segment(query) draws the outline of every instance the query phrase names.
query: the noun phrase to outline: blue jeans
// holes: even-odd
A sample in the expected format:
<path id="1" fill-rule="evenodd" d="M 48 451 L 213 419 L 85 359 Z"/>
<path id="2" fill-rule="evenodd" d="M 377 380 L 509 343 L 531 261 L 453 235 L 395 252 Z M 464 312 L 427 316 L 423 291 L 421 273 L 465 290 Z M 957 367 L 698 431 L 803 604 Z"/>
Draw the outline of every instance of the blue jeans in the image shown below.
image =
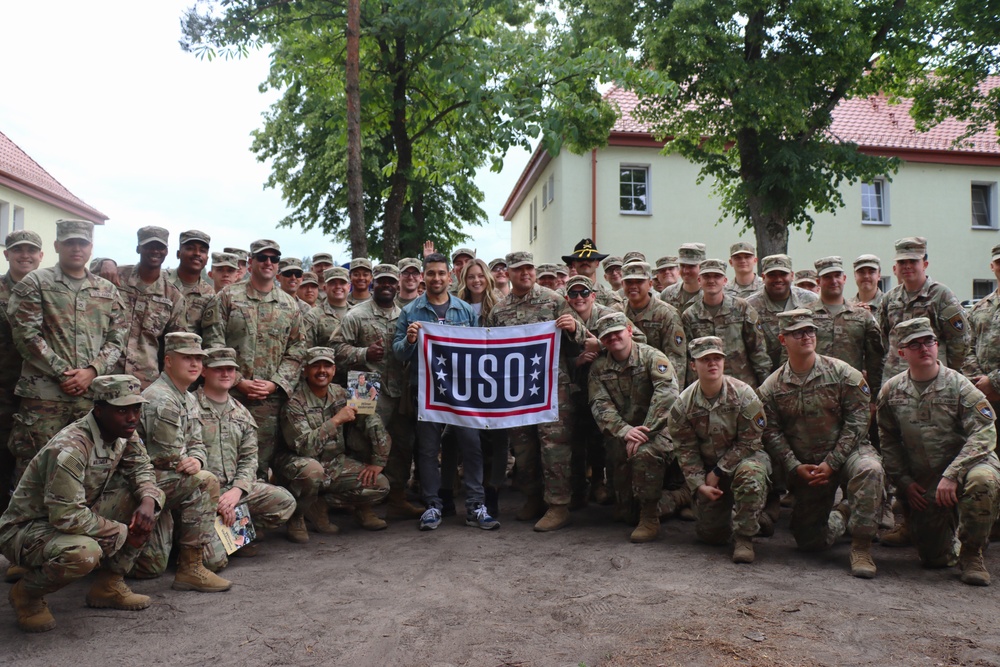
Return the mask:
<path id="1" fill-rule="evenodd" d="M 441 448 L 441 439 L 446 425 L 432 422 L 418 421 L 416 425 L 417 453 L 416 459 L 420 478 L 421 498 L 426 507 L 442 508 L 442 502 L 439 496 L 441 481 L 441 473 L 438 459 Z M 465 503 L 467 510 L 484 503 L 483 479 L 483 460 L 478 429 L 449 425 L 448 428 L 454 430 L 464 466 Z"/>

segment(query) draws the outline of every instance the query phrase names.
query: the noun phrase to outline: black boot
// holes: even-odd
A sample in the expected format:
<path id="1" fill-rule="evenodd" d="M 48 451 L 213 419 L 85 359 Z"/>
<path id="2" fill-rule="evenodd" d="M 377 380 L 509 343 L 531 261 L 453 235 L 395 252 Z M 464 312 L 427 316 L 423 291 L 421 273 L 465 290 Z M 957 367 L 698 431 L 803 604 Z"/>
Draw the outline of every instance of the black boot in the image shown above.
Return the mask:
<path id="1" fill-rule="evenodd" d="M 455 506 L 453 489 L 440 488 L 438 495 L 442 502 L 442 516 L 447 517 L 456 516 L 456 506 Z"/>
<path id="2" fill-rule="evenodd" d="M 488 512 L 491 517 L 495 518 L 499 518 L 499 489 L 489 486 L 484 487 L 485 503 Z"/>

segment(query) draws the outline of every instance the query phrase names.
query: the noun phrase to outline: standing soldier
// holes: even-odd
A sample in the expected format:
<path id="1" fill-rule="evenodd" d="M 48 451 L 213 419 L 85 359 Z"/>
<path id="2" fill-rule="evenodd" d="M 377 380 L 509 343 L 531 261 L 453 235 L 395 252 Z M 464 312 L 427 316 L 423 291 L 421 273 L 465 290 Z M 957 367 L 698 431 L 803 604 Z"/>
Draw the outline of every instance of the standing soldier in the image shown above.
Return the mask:
<path id="1" fill-rule="evenodd" d="M 214 252 L 212 255 L 212 267 L 208 273 L 208 277 L 212 280 L 213 294 L 220 292 L 224 288 L 236 283 L 239 273 L 239 259 L 237 255 L 223 252 Z M 201 316 L 204 310 L 204 305 L 198 315 L 198 329 L 197 333 L 201 333 Z"/>
<path id="2" fill-rule="evenodd" d="M 814 269 L 804 269 L 795 272 L 793 284 L 794 286 L 818 295 L 819 291 L 818 276 Z"/>
<path id="3" fill-rule="evenodd" d="M 877 316 L 881 302 L 884 296 L 880 286 L 881 275 L 880 270 L 880 259 L 876 255 L 864 254 L 857 257 L 853 263 L 855 283 L 858 289 L 856 296 L 850 300 L 852 304 L 866 307 Z"/>
<path id="4" fill-rule="evenodd" d="M 303 316 L 310 310 L 310 306 L 297 296 L 298 289 L 302 282 L 304 274 L 301 260 L 294 257 L 285 257 L 280 261 L 277 279 L 280 288 L 287 294 L 292 297 Z"/>
<path id="5" fill-rule="evenodd" d="M 628 520 L 634 515 L 633 504 L 639 503 L 639 521 L 629 539 L 638 543 L 653 541 L 659 533 L 660 504 L 670 451 L 672 447 L 666 428 L 668 414 L 679 393 L 679 386 L 671 363 L 660 350 L 632 341 L 632 329 L 625 314 L 614 312 L 602 317 L 598 323 L 598 337 L 609 353 L 596 359 L 591 366 L 588 382 L 592 413 L 602 433 L 608 437 L 609 455 L 613 468 L 617 518 Z"/>
<path id="6" fill-rule="evenodd" d="M 302 279 L 296 292 L 296 296 L 301 302 L 306 304 L 307 308 L 304 312 L 304 316 L 314 307 L 316 306 L 319 293 L 319 281 L 317 275 L 311 271 L 303 271 Z"/>
<path id="7" fill-rule="evenodd" d="M 298 381 L 301 358 L 304 352 L 302 333 L 302 317 L 293 298 L 274 286 L 274 278 L 280 259 L 280 248 L 275 241 L 259 240 L 251 244 L 250 280 L 232 286 L 215 296 L 204 311 L 203 321 L 206 347 L 233 347 L 239 364 L 233 396 L 249 410 L 258 426 L 258 478 L 265 482 L 268 478 L 268 471 L 280 433 L 278 420 L 281 406 Z"/>
<path id="8" fill-rule="evenodd" d="M 395 300 L 397 306 L 402 309 L 414 300 L 419 296 L 419 286 L 422 279 L 422 262 L 415 258 L 403 258 L 398 263 L 400 274 L 399 292 Z M 324 341 L 323 345 L 328 344 Z"/>
<path id="9" fill-rule="evenodd" d="M 622 296 L 622 272 L 623 258 L 614 256 L 608 256 L 601 262 L 604 272 L 604 276 L 609 285 L 611 290 Z"/>
<path id="10" fill-rule="evenodd" d="M 658 290 L 658 294 L 668 287 L 677 283 L 679 279 L 679 264 L 678 257 L 668 255 L 657 259 L 655 265 Z"/>
<path id="11" fill-rule="evenodd" d="M 983 551 L 988 544 L 990 530 L 997 518 L 997 507 L 1000 496 L 1000 462 L 996 454 L 995 414 L 987 399 L 968 379 L 939 362 L 936 335 L 929 318 L 919 317 L 899 323 L 892 332 L 899 353 L 908 365 L 908 369 L 887 380 L 879 395 L 878 422 L 886 470 L 896 485 L 908 517 L 908 524 L 921 561 L 927 567 L 948 567 L 955 564 L 956 528 L 961 550 L 958 559 L 962 572 L 960 581 L 972 585 L 989 586 L 990 577 L 983 560 Z"/>
<path id="12" fill-rule="evenodd" d="M 318 278 L 322 279 L 326 270 L 333 268 L 334 264 L 332 255 L 329 253 L 322 252 L 320 253 L 315 253 L 311 259 L 311 270 L 315 272 Z"/>
<path id="13" fill-rule="evenodd" d="M 236 255 L 239 259 L 238 263 L 239 273 L 237 277 L 237 282 L 243 282 L 247 275 L 248 274 L 250 254 L 245 250 L 239 248 L 229 247 L 225 247 L 223 252 Z"/>
<path id="14" fill-rule="evenodd" d="M 125 304 L 124 314 L 127 337 L 124 351 L 116 366 L 116 372 L 130 374 L 138 378 L 145 389 L 159 376 L 164 334 L 186 330 L 187 325 L 184 296 L 160 269 L 168 248 L 168 231 L 162 227 L 148 226 L 139 229 L 137 251 L 140 256 L 138 265 L 119 267 L 120 291 Z"/>
<path id="15" fill-rule="evenodd" d="M 729 264 L 733 267 L 735 272 L 734 281 L 726 285 L 726 292 L 734 296 L 746 299 L 763 288 L 763 279 L 756 274 L 757 262 L 756 251 L 753 244 L 745 241 L 740 241 L 731 245 Z"/>
<path id="16" fill-rule="evenodd" d="M 670 411 L 669 431 L 681 467 L 693 496 L 697 537 L 710 544 L 724 545 L 733 537 L 733 563 L 752 563 L 755 557 L 752 539 L 760 530 L 760 520 L 768 492 L 768 479 L 771 472 L 770 459 L 762 449 L 761 437 L 765 424 L 763 406 L 751 386 L 724 373 L 726 356 L 723 339 L 715 336 L 694 339 L 688 347 L 697 378 L 681 394 Z"/>
<path id="17" fill-rule="evenodd" d="M 203 278 L 203 272 L 209 259 L 210 235 L 198 230 L 188 230 L 180 234 L 180 246 L 176 253 L 179 263 L 178 268 L 167 272 L 167 279 L 181 291 L 185 302 L 187 326 L 196 333 L 201 334 L 202 314 L 208 302 L 217 291 L 213 284 Z"/>
<path id="18" fill-rule="evenodd" d="M 505 295 L 509 294 L 510 288 L 508 270 L 505 258 L 495 258 L 489 262 L 489 268 L 494 277 L 497 289 Z"/>
<path id="19" fill-rule="evenodd" d="M 625 310 L 626 317 L 645 335 L 647 344 L 663 352 L 671 362 L 675 370 L 686 366 L 686 339 L 680 315 L 676 308 L 655 298 L 651 293 L 651 274 L 649 264 L 642 262 L 630 262 L 623 267 L 623 280 L 628 301 Z"/>
<path id="20" fill-rule="evenodd" d="M 870 390 L 861 373 L 842 361 L 816 354 L 816 327 L 809 309 L 797 309 L 779 314 L 781 344 L 786 347 L 788 360 L 766 380 L 759 390 L 767 420 L 762 440 L 774 464 L 784 466 L 790 488 L 796 499 L 792 512 L 791 529 L 799 549 L 814 551 L 829 548 L 849 527 L 852 537 L 850 561 L 852 576 L 871 579 L 877 572 L 869 549 L 878 527 L 878 510 L 882 497 L 884 473 L 877 453 L 868 441 Z M 845 501 L 833 508 L 836 492 L 842 483 L 846 483 Z"/>
<path id="21" fill-rule="evenodd" d="M 819 297 L 813 293 L 791 285 L 793 276 L 791 258 L 786 255 L 771 255 L 763 259 L 761 263 L 764 286 L 762 290 L 757 292 L 747 299 L 748 303 L 757 311 L 762 331 L 764 335 L 773 371 L 784 362 L 785 356 L 784 349 L 779 341 L 780 328 L 778 314 L 790 310 L 805 308 Z"/>
<path id="22" fill-rule="evenodd" d="M 333 267 L 324 272 L 324 285 L 326 298 L 322 299 L 307 315 L 304 319 L 304 328 L 305 342 L 308 347 L 328 346 L 333 335 L 349 308 L 348 301 L 348 292 L 350 284 L 348 271 L 341 267 Z"/>
<path id="23" fill-rule="evenodd" d="M 348 305 L 352 307 L 371 299 L 372 265 L 369 259 L 365 258 L 355 258 L 351 260 L 349 272 L 351 285 L 351 289 L 348 299 Z"/>
<path id="24" fill-rule="evenodd" d="M 1000 406 L 1000 288 L 991 293 L 976 304 L 969 315 L 971 340 L 963 367 L 963 372 L 987 398 L 993 407 L 995 415 Z M 993 246 L 990 267 L 1000 285 L 1000 244 Z"/>
<path id="25" fill-rule="evenodd" d="M 618 310 L 622 310 L 624 306 L 624 300 L 616 293 L 600 284 L 596 272 L 601 260 L 608 256 L 599 252 L 591 239 L 583 239 L 574 246 L 573 252 L 568 255 L 562 256 L 562 260 L 578 275 L 583 275 L 589 278 L 597 290 L 597 303 Z"/>
<path id="26" fill-rule="evenodd" d="M 702 243 L 685 243 L 679 249 L 678 262 L 680 266 L 679 272 L 681 280 L 667 287 L 660 293 L 659 299 L 671 305 L 681 313 L 697 299 L 702 295 L 698 282 L 700 264 L 706 257 L 706 246 Z"/>

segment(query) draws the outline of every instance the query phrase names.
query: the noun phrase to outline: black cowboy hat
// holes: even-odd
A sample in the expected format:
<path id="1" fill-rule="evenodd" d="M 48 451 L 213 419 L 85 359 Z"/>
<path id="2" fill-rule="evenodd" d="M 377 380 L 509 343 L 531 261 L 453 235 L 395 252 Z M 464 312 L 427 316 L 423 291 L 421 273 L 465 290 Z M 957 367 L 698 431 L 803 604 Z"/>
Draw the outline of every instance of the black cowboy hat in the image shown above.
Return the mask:
<path id="1" fill-rule="evenodd" d="M 572 253 L 568 255 L 562 256 L 562 259 L 567 265 L 574 261 L 583 260 L 593 260 L 600 261 L 609 256 L 598 252 L 592 239 L 585 238 L 576 244 Z"/>

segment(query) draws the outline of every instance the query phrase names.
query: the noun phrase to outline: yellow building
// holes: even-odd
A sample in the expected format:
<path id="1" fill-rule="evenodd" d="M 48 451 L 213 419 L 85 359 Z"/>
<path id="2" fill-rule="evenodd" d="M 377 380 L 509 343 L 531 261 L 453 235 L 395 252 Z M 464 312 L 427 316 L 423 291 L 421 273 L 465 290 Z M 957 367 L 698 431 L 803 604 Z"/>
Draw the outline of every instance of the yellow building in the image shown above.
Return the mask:
<path id="1" fill-rule="evenodd" d="M 57 258 L 52 245 L 55 240 L 55 221 L 65 218 L 85 219 L 102 225 L 109 217 L 85 203 L 54 178 L 9 138 L 0 131 L 0 245 L 5 240 L 8 232 L 23 229 L 35 231 L 42 237 L 44 254 L 42 266 L 53 266 Z M 7 272 L 7 261 L 0 254 L 0 274 Z"/>

